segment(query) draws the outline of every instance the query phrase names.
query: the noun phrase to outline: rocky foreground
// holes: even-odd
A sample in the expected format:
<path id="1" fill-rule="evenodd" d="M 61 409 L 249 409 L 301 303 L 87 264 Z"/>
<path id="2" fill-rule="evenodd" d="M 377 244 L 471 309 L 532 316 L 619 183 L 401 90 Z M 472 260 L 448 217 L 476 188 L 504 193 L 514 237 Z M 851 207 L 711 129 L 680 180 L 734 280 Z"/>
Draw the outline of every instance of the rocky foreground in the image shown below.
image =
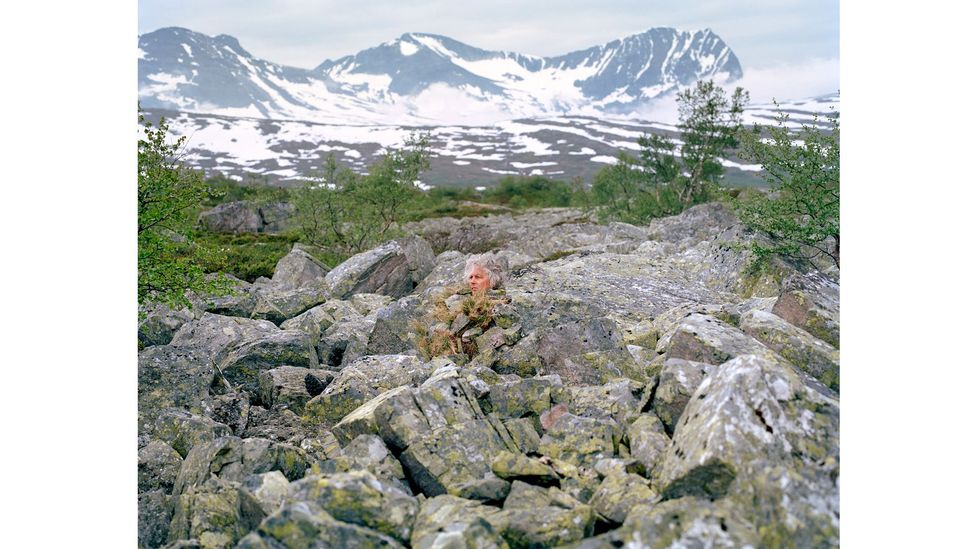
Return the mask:
<path id="1" fill-rule="evenodd" d="M 749 271 L 750 256 L 742 245 L 753 238 L 720 204 L 706 204 L 642 228 L 618 223 L 601 227 L 574 210 L 550 210 L 519 216 L 427 220 L 407 227 L 413 234 L 354 257 L 330 271 L 298 247 L 280 261 L 272 279 L 239 284 L 234 296 L 196 298 L 192 310 L 150 310 L 139 326 L 139 545 L 146 547 L 682 547 L 830 547 L 839 545 L 839 289 L 836 272 L 800 272 L 782 263 L 760 275 Z M 505 290 L 512 301 L 496 326 L 478 337 L 479 354 L 469 361 L 441 357 L 426 361 L 414 349 L 413 321 L 422 318 L 445 287 L 458 283 L 468 254 L 499 249 L 513 269 Z"/>

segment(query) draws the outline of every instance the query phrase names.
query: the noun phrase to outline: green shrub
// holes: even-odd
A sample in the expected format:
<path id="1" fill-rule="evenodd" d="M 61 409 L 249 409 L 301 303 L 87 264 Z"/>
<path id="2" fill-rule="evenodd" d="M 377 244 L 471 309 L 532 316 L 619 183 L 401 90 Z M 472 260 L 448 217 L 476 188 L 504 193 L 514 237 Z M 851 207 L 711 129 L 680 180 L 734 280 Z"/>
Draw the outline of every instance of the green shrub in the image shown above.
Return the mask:
<path id="1" fill-rule="evenodd" d="M 542 176 L 506 176 L 500 180 L 497 186 L 487 189 L 484 193 L 485 201 L 517 208 L 562 207 L 570 206 L 573 198 L 573 190 L 568 183 L 556 180 L 552 180 Z"/>

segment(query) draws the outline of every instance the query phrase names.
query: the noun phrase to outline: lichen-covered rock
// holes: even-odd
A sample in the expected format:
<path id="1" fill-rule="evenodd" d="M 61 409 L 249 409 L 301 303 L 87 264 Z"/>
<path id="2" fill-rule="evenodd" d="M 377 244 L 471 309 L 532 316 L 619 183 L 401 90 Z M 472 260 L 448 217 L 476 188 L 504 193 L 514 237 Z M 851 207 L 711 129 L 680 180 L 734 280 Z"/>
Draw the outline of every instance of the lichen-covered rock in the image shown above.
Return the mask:
<path id="1" fill-rule="evenodd" d="M 366 355 L 369 335 L 375 324 L 375 317 L 350 316 L 338 321 L 322 333 L 316 346 L 317 352 L 323 367 L 335 370 L 342 370 L 357 360 Z"/>
<path id="2" fill-rule="evenodd" d="M 161 490 L 168 494 L 172 489 L 182 463 L 182 457 L 169 445 L 158 440 L 152 440 L 145 446 L 139 449 L 138 456 L 138 489 L 139 493 L 157 490 Z"/>
<path id="3" fill-rule="evenodd" d="M 753 310 L 742 316 L 740 326 L 743 331 L 768 346 L 803 371 L 811 375 L 832 389 L 838 392 L 840 377 L 839 351 L 835 348 L 774 314 L 757 310 Z"/>
<path id="4" fill-rule="evenodd" d="M 539 447 L 539 452 L 559 460 L 565 461 L 576 466 L 595 463 L 598 459 L 613 456 L 615 452 L 614 431 L 615 425 L 613 421 L 582 417 L 567 413 L 558 418 L 542 437 Z"/>
<path id="5" fill-rule="evenodd" d="M 170 346 L 154 346 L 141 351 L 138 358 L 138 419 L 140 432 L 149 432 L 160 411 L 167 408 L 180 408 L 199 414 L 204 414 L 211 410 L 212 405 L 209 389 L 215 375 L 215 370 L 208 353 L 202 349 L 181 348 Z"/>
<path id="6" fill-rule="evenodd" d="M 378 436 L 369 434 L 364 434 L 357 437 L 346 445 L 341 451 L 342 457 L 346 462 L 347 470 L 367 470 L 378 478 L 400 483 L 405 490 L 410 490 L 407 486 L 405 474 L 399 461 L 391 454 L 386 446 Z"/>
<path id="7" fill-rule="evenodd" d="M 658 549 L 677 547 L 709 547 L 735 549 L 744 547 L 783 546 L 812 547 L 814 546 L 789 543 L 773 545 L 763 545 L 753 526 L 744 521 L 728 506 L 716 505 L 704 500 L 688 497 L 684 497 L 651 505 L 639 505 L 631 511 L 622 527 L 609 534 L 615 546 L 636 546 Z"/>
<path id="8" fill-rule="evenodd" d="M 431 247 L 425 240 L 417 237 L 409 237 L 391 241 L 365 252 L 355 255 L 336 267 L 326 275 L 325 283 L 334 297 L 345 299 L 357 293 L 376 293 L 398 298 L 410 293 L 432 270 L 434 257 Z"/>
<path id="9" fill-rule="evenodd" d="M 212 412 L 210 416 L 214 421 L 228 426 L 233 434 L 237 436 L 242 436 L 247 426 L 250 415 L 250 397 L 246 393 L 238 392 L 228 392 L 223 394 L 215 395 L 212 400 Z"/>
<path id="10" fill-rule="evenodd" d="M 234 201 L 221 204 L 200 214 L 198 222 L 212 232 L 225 233 L 260 233 L 264 225 L 263 221 L 256 205 L 243 201 Z"/>
<path id="11" fill-rule="evenodd" d="M 503 509 L 507 510 L 514 509 L 537 509 L 547 506 L 550 502 L 550 498 L 548 490 L 544 488 L 518 480 L 514 480 L 510 491 L 503 505 Z"/>
<path id="12" fill-rule="evenodd" d="M 155 548 L 163 546 L 166 542 L 172 517 L 172 505 L 170 497 L 165 490 L 154 490 L 140 493 L 138 499 L 138 544 L 140 548 Z"/>
<path id="13" fill-rule="evenodd" d="M 191 487 L 174 499 L 174 511 L 168 538 L 170 542 L 194 538 L 199 539 L 203 547 L 230 547 L 260 523 L 265 514 L 258 501 L 247 491 L 242 489 L 238 483 L 230 482 L 216 478 L 211 478 L 202 484 Z"/>
<path id="14" fill-rule="evenodd" d="M 205 416 L 196 415 L 181 409 L 169 408 L 160 411 L 153 428 L 153 435 L 173 448 L 181 457 L 185 457 L 189 451 L 194 445 L 204 442 L 208 442 L 223 436 L 228 436 L 232 434 L 228 426 L 217 422 Z"/>
<path id="15" fill-rule="evenodd" d="M 464 540 L 484 540 L 484 545 L 475 545 L 475 547 L 508 547 L 507 543 L 500 537 L 499 532 L 508 525 L 499 508 L 467 499 L 445 494 L 428 498 L 422 502 L 414 524 L 411 540 L 411 547 L 471 547 L 457 541 L 459 531 Z M 479 534 L 468 537 L 468 532 Z M 489 533 L 485 525 L 492 529 Z"/>
<path id="16" fill-rule="evenodd" d="M 530 509 L 519 508 L 502 510 L 509 524 L 501 534 L 511 548 L 541 548 L 552 547 L 580 540 L 593 534 L 595 515 L 589 505 L 580 505 L 570 509 L 552 506 Z"/>
<path id="17" fill-rule="evenodd" d="M 272 514 L 279 509 L 289 493 L 289 481 L 279 470 L 249 475 L 242 481 L 242 487 L 250 493 L 258 502 L 266 515 Z"/>
<path id="18" fill-rule="evenodd" d="M 251 437 L 264 438 L 297 445 L 302 440 L 319 434 L 318 429 L 302 422 L 301 418 L 289 409 L 267 409 L 260 406 L 251 406 L 248 425 L 241 436 L 246 438 Z"/>
<path id="19" fill-rule="evenodd" d="M 493 456 L 510 449 L 488 419 L 477 419 L 461 423 L 451 424 L 434 429 L 410 444 L 400 455 L 400 460 L 412 481 L 429 497 L 446 493 L 467 498 L 488 501 L 501 501 L 508 494 L 509 484 L 492 473 L 490 465 Z"/>
<path id="20" fill-rule="evenodd" d="M 376 312 L 376 321 L 368 340 L 367 349 L 368 354 L 388 354 L 401 353 L 413 349 L 415 345 L 411 337 L 413 332 L 411 323 L 420 317 L 418 309 L 420 298 L 414 295 L 401 298 L 397 301 L 382 308 Z"/>
<path id="21" fill-rule="evenodd" d="M 363 317 L 350 302 L 334 299 L 329 300 L 281 323 L 281 329 L 291 330 L 296 329 L 304 331 L 309 334 L 311 340 L 317 344 L 322 334 L 330 328 L 335 323 L 345 319 L 358 318 Z"/>
<path id="22" fill-rule="evenodd" d="M 328 271 L 328 267 L 305 251 L 297 247 L 294 248 L 277 262 L 271 281 L 283 287 L 294 288 L 317 285 L 323 282 Z"/>
<path id="23" fill-rule="evenodd" d="M 776 354 L 771 350 L 755 339 L 709 315 L 692 313 L 681 320 L 673 333 L 664 337 L 659 341 L 657 349 L 659 353 L 665 353 L 667 358 L 676 358 L 716 365 L 735 357 L 749 354 L 770 357 Z"/>
<path id="24" fill-rule="evenodd" d="M 210 358 L 218 362 L 224 359 L 230 351 L 243 342 L 256 340 L 266 335 L 280 331 L 278 327 L 268 321 L 215 314 L 207 312 L 198 319 L 184 324 L 176 333 L 171 343 L 172 347 L 191 348 L 199 348 L 207 351 L 211 354 Z"/>
<path id="25" fill-rule="evenodd" d="M 571 413 L 583 417 L 603 418 L 610 419 L 622 424 L 639 415 L 647 400 L 650 396 L 650 392 L 645 390 L 645 385 L 636 381 L 624 378 L 611 381 L 599 386 L 568 387 L 565 391 Z"/>
<path id="26" fill-rule="evenodd" d="M 546 377 L 508 379 L 491 386 L 490 397 L 493 411 L 503 418 L 518 418 L 530 415 L 540 415 L 551 407 L 551 399 L 550 394 L 553 387 L 561 388 L 562 382 L 559 376 L 544 376 Z"/>
<path id="27" fill-rule="evenodd" d="M 311 420 L 333 425 L 367 401 L 377 396 L 384 391 L 404 385 L 417 385 L 428 377 L 432 370 L 432 363 L 426 363 L 412 355 L 381 355 L 362 357 L 343 369 L 332 383 L 319 395 L 307 402 L 304 409 L 305 416 Z"/>
<path id="28" fill-rule="evenodd" d="M 672 444 L 658 470 L 656 484 L 665 500 L 690 495 L 712 499 L 724 497 L 735 503 L 751 524 L 771 528 L 767 535 L 795 540 L 798 546 L 809 546 L 815 540 L 825 540 L 835 545 L 838 526 L 839 402 L 806 386 L 797 374 L 777 361 L 746 355 L 722 364 L 703 381 L 689 403 L 676 429 Z"/>
<path id="29" fill-rule="evenodd" d="M 242 453 L 242 475 L 258 474 L 275 470 L 281 471 L 287 479 L 293 481 L 302 477 L 310 464 L 307 456 L 303 450 L 293 445 L 261 438 L 248 438 L 243 440 Z"/>
<path id="30" fill-rule="evenodd" d="M 642 465 L 644 477 L 652 478 L 659 462 L 663 457 L 671 442 L 670 438 L 666 435 L 664 426 L 659 418 L 651 414 L 642 414 L 627 427 L 627 435 L 630 457 Z"/>
<path id="31" fill-rule="evenodd" d="M 313 368 L 318 365 L 317 354 L 306 333 L 296 330 L 280 330 L 262 336 L 256 339 L 245 341 L 234 347 L 220 363 L 220 369 L 223 375 L 229 382 L 255 396 L 259 393 L 258 375 L 263 371 L 287 365 Z"/>
<path id="32" fill-rule="evenodd" d="M 238 549 L 276 549 L 284 547 L 353 547 L 366 549 L 383 548 L 399 548 L 404 546 L 391 537 L 361 526 L 337 520 L 315 503 L 309 502 L 298 502 L 284 507 L 261 522 L 256 531 L 249 534 L 237 545 Z"/>
<path id="33" fill-rule="evenodd" d="M 522 454 L 507 451 L 503 451 L 493 457 L 491 464 L 491 470 L 500 477 L 508 481 L 518 480 L 541 486 L 558 485 L 559 477 L 553 469 L 538 459 L 530 458 Z"/>
<path id="34" fill-rule="evenodd" d="M 230 291 L 226 295 L 196 294 L 190 295 L 190 300 L 196 310 L 223 316 L 249 318 L 256 304 L 256 300 L 253 291 L 257 285 L 246 282 L 226 273 L 206 275 L 213 278 L 222 278 L 225 283 L 229 285 Z"/>
<path id="35" fill-rule="evenodd" d="M 177 495 L 181 494 L 190 488 L 204 483 L 212 476 L 224 477 L 231 481 L 240 481 L 244 477 L 242 468 L 243 452 L 243 443 L 240 438 L 228 436 L 194 446 L 184 459 L 174 484 L 172 494 Z"/>
<path id="36" fill-rule="evenodd" d="M 262 404 L 266 407 L 284 406 L 298 414 L 302 413 L 306 402 L 322 393 L 335 377 L 335 373 L 321 369 L 314 369 L 292 366 L 283 366 L 261 372 L 258 377 L 258 395 Z"/>
<path id="37" fill-rule="evenodd" d="M 391 296 L 375 293 L 358 293 L 353 295 L 348 299 L 348 303 L 361 315 L 365 317 L 370 316 L 393 303 L 395 300 Z"/>
<path id="38" fill-rule="evenodd" d="M 292 486 L 289 502 L 313 502 L 338 520 L 371 528 L 404 542 L 409 541 L 412 525 L 419 509 L 419 503 L 414 497 L 404 492 L 398 485 L 381 480 L 367 471 L 354 471 L 326 476 L 315 475 L 298 481 Z"/>
<path id="39" fill-rule="evenodd" d="M 537 421 L 532 418 L 518 418 L 505 420 L 504 419 L 503 423 L 520 451 L 525 454 L 533 453 L 537 453 L 541 439 L 536 426 Z"/>
<path id="40" fill-rule="evenodd" d="M 638 504 L 654 504 L 660 497 L 651 489 L 647 480 L 639 475 L 618 472 L 607 476 L 593 495 L 589 502 L 596 512 L 609 521 L 618 524 L 623 523 L 632 509 Z"/>
<path id="41" fill-rule="evenodd" d="M 655 413 L 661 420 L 668 435 L 673 434 L 676 425 L 689 400 L 703 380 L 716 367 L 711 364 L 686 360 L 677 358 L 669 358 L 664 362 L 652 405 Z"/>
<path id="42" fill-rule="evenodd" d="M 252 318 L 268 320 L 278 325 L 305 312 L 329 299 L 330 295 L 327 289 L 323 286 L 305 286 L 293 288 L 274 285 L 254 289 L 255 306 L 251 314 Z"/>
<path id="43" fill-rule="evenodd" d="M 401 386 L 382 393 L 366 402 L 348 414 L 333 426 L 331 430 L 339 443 L 344 445 L 361 435 L 374 435 L 380 433 L 376 418 L 376 409 L 386 401 L 406 392 L 409 396 L 410 386 Z"/>
<path id="44" fill-rule="evenodd" d="M 169 344 L 180 327 L 187 322 L 192 321 L 194 317 L 191 311 L 187 309 L 175 310 L 163 305 L 148 309 L 144 318 L 140 319 L 138 327 L 138 338 L 140 347 L 147 347 L 155 345 L 165 345 Z"/>
<path id="45" fill-rule="evenodd" d="M 839 349 L 840 336 L 839 321 L 839 284 L 828 276 L 815 272 L 802 275 L 794 275 L 784 280 L 782 292 L 772 309 L 772 313 Z"/>

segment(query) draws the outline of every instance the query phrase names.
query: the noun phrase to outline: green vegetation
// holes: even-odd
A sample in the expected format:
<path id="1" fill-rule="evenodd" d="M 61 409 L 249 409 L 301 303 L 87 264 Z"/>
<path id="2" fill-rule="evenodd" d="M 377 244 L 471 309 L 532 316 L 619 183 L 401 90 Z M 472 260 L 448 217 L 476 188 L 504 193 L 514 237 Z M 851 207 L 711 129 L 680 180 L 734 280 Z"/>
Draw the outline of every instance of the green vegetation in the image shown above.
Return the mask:
<path id="1" fill-rule="evenodd" d="M 230 291 L 223 277 L 207 277 L 203 264 L 221 260 L 213 250 L 199 245 L 191 238 L 193 218 L 191 211 L 201 203 L 214 197 L 214 192 L 204 182 L 200 173 L 184 167 L 177 157 L 186 138 L 181 138 L 173 144 L 167 143 L 168 123 L 162 118 L 156 127 L 141 114 L 139 120 L 145 135 L 138 143 L 138 300 L 140 304 L 152 301 L 165 303 L 174 307 L 188 306 L 189 302 L 185 295 L 186 291 L 220 294 Z"/>
<path id="2" fill-rule="evenodd" d="M 744 223 L 770 237 L 772 245 L 753 244 L 753 252 L 761 259 L 774 255 L 812 263 L 819 258 L 827 259 L 839 267 L 840 261 L 839 207 L 840 151 L 839 119 L 830 119 L 830 130 L 825 132 L 816 127 L 817 119 L 811 124 L 803 124 L 797 133 L 787 129 L 789 115 L 781 112 L 776 126 L 756 126 L 750 131 L 742 132 L 742 158 L 762 164 L 764 178 L 772 185 L 773 195 L 754 194 L 737 203 L 737 210 Z"/>
<path id="3" fill-rule="evenodd" d="M 680 150 L 673 141 L 661 135 L 646 135 L 639 138 L 640 153 L 637 159 L 622 151 L 619 155 L 617 164 L 605 167 L 594 176 L 593 195 L 601 219 L 643 224 L 656 217 L 676 214 L 689 207 L 715 198 L 718 183 L 725 171 L 718 160 L 738 145 L 737 136 L 742 126 L 742 114 L 744 106 L 748 101 L 748 93 L 738 87 L 730 98 L 712 81 L 700 81 L 693 87 L 678 94 Z"/>
<path id="4" fill-rule="evenodd" d="M 362 176 L 349 169 L 340 167 L 333 154 L 328 157 L 322 173 L 297 193 L 295 199 L 297 224 L 305 242 L 322 248 L 335 250 L 342 254 L 354 254 L 365 250 L 382 241 L 394 236 L 398 222 L 403 221 L 411 209 L 417 206 L 423 194 L 414 184 L 420 174 L 429 167 L 429 138 L 425 135 L 408 139 L 404 149 L 395 150 L 381 157 L 379 161 L 371 166 L 367 175 Z"/>

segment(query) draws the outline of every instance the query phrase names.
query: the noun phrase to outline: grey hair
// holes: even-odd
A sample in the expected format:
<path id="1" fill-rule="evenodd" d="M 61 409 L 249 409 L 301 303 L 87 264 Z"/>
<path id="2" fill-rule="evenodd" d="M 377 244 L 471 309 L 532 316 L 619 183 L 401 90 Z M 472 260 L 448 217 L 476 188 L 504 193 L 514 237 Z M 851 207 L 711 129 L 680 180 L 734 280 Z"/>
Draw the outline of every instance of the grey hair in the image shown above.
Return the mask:
<path id="1" fill-rule="evenodd" d="M 508 266 L 508 262 L 506 258 L 495 254 L 487 253 L 472 256 L 467 259 L 464 270 L 465 281 L 476 266 L 483 268 L 488 275 L 491 289 L 497 289 L 504 283 Z"/>

